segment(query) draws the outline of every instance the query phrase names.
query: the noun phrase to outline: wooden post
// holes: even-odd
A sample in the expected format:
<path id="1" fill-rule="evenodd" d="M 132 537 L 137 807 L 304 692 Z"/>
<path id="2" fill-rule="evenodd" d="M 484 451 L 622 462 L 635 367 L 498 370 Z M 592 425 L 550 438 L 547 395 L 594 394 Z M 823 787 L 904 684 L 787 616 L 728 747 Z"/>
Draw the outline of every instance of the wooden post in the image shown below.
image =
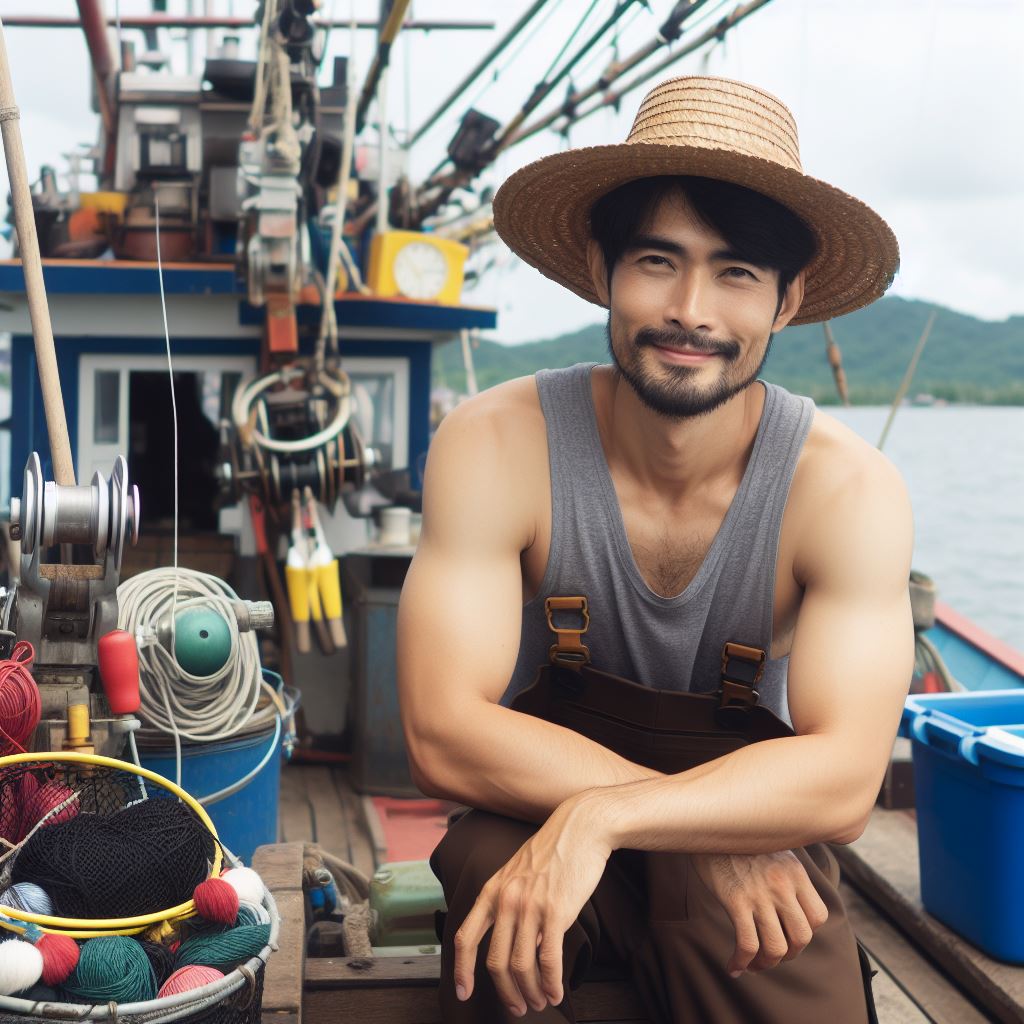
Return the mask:
<path id="1" fill-rule="evenodd" d="M 0 128 L 11 187 L 12 204 L 25 281 L 28 308 L 34 337 L 36 357 L 41 386 L 55 480 L 57 484 L 74 486 L 76 482 L 45 289 L 31 196 L 19 123 L 19 112 L 16 105 L 2 23 L 0 21 Z"/>

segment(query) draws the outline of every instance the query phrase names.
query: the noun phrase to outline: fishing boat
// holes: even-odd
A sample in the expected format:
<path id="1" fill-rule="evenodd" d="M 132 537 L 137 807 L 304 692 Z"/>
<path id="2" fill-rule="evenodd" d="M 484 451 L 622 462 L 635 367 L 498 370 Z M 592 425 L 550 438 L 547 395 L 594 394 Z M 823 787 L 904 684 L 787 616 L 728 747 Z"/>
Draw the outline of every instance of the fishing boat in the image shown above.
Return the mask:
<path id="1" fill-rule="evenodd" d="M 508 124 L 469 109 L 437 172 L 415 186 L 395 170 L 402 158 L 382 131 L 377 147 L 356 145 L 374 102 L 381 111 L 389 51 L 399 31 L 459 31 L 482 23 L 406 21 L 408 3 L 383 4 L 379 22 L 332 30 L 376 32 L 378 48 L 361 88 L 342 57 L 320 86 L 316 5 L 283 0 L 263 5 L 263 19 L 155 14 L 111 20 L 99 0 L 78 0 L 79 18 L 8 17 L 6 28 L 84 29 L 103 127 L 95 158 L 98 188 L 83 192 L 75 174 L 65 189 L 52 168 L 42 169 L 31 199 L 73 468 L 70 478 L 53 451 L 52 391 L 41 381 L 38 330 L 21 254 L 0 264 L 0 330 L 11 333 L 10 493 L 22 502 L 14 524 L 27 535 L 26 501 L 57 517 L 51 498 L 92 484 L 83 522 L 63 523 L 81 545 L 99 508 L 118 507 L 116 562 L 71 552 L 66 561 L 101 591 L 172 563 L 228 581 L 236 594 L 273 602 L 273 629 L 265 617 L 259 657 L 301 700 L 301 712 L 263 718 L 225 739 L 187 744 L 176 759 L 168 732 L 150 729 L 141 757 L 209 801 L 211 816 L 238 853 L 255 864 L 283 913 L 279 949 L 268 965 L 261 1012 L 265 1021 L 440 1022 L 435 995 L 439 966 L 434 920 L 441 894 L 424 860 L 443 833 L 450 805 L 422 798 L 409 777 L 397 706 L 394 641 L 397 598 L 415 547 L 422 469 L 431 436 L 431 354 L 437 345 L 459 344 L 471 380 L 473 332 L 496 327 L 497 313 L 465 302 L 467 278 L 483 271 L 491 228 L 487 198 L 467 213 L 446 204 L 508 145 L 595 112 L 750 16 L 768 0 L 740 4 L 710 25 L 697 24 L 701 0 L 670 4 L 658 36 L 544 113 L 539 107 L 571 74 L 573 57 L 547 76 Z M 920 902 L 910 740 L 900 740 L 872 822 L 860 841 L 840 850 L 849 916 L 879 970 L 875 983 L 881 1021 L 1014 1021 L 1024 1018 L 1024 970 L 989 958 L 929 915 Z M 915 694 L 1024 688 L 1024 657 L 937 600 L 921 619 Z M 122 757 L 125 742 L 95 677 L 95 627 L 74 655 L 53 649 L 48 681 L 49 743 L 64 740 L 61 688 L 72 663 L 91 706 L 97 747 Z M 643 1011 L 627 980 L 598 971 L 576 997 L 580 1021 L 642 1021 Z M 171 28 L 227 33 L 203 64 L 178 75 L 158 51 Z M 535 1 L 406 143 L 414 144 L 539 14 Z M 46 575 L 9 545 L 22 600 L 44 594 L 49 613 L 78 618 L 43 586 Z M 579 43 L 579 60 L 615 25 L 610 18 Z M 247 32 L 258 56 L 242 60 L 239 38 Z"/>

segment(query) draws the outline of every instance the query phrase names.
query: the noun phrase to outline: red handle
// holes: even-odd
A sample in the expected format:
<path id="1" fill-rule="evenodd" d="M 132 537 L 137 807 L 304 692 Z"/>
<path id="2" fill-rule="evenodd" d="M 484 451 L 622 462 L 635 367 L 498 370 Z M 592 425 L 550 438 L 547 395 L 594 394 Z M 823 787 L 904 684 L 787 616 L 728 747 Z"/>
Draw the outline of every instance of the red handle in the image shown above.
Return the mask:
<path id="1" fill-rule="evenodd" d="M 98 640 L 98 666 L 105 693 L 112 712 L 116 714 L 136 713 L 140 709 L 138 652 L 134 636 L 123 630 L 113 630 Z"/>

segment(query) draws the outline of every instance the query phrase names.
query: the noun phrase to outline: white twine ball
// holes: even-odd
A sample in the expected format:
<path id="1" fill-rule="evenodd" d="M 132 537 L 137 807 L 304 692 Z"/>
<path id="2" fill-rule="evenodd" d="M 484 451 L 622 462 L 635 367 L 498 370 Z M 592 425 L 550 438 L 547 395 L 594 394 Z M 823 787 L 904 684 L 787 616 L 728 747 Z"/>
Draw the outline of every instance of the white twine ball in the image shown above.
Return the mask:
<path id="1" fill-rule="evenodd" d="M 258 873 L 247 867 L 239 867 L 228 870 L 221 877 L 234 888 L 240 900 L 251 903 L 262 904 L 265 892 L 265 887 Z"/>
<path id="2" fill-rule="evenodd" d="M 43 968 L 43 959 L 39 950 L 33 945 L 19 939 L 13 939 L 0 943 L 0 995 L 11 995 L 30 987 L 40 980 Z"/>

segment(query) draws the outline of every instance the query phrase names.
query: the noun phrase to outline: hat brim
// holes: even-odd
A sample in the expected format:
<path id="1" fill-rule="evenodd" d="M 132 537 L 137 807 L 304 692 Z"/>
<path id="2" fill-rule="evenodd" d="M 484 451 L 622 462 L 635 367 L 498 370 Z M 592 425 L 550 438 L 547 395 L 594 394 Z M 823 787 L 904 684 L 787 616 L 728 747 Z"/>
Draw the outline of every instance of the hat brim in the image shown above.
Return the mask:
<path id="1" fill-rule="evenodd" d="M 775 199 L 801 217 L 816 237 L 817 251 L 806 271 L 804 300 L 791 324 L 820 322 L 861 308 L 884 294 L 900 265 L 896 236 L 882 218 L 861 201 L 827 183 L 768 160 L 729 149 L 643 143 L 626 143 L 577 149 L 544 157 L 513 173 L 493 197 L 494 228 L 511 250 L 540 272 L 590 302 L 603 305 L 593 287 L 586 254 L 590 231 L 589 216 L 595 201 L 622 184 L 640 178 L 668 175 L 702 176 L 738 184 Z"/>

